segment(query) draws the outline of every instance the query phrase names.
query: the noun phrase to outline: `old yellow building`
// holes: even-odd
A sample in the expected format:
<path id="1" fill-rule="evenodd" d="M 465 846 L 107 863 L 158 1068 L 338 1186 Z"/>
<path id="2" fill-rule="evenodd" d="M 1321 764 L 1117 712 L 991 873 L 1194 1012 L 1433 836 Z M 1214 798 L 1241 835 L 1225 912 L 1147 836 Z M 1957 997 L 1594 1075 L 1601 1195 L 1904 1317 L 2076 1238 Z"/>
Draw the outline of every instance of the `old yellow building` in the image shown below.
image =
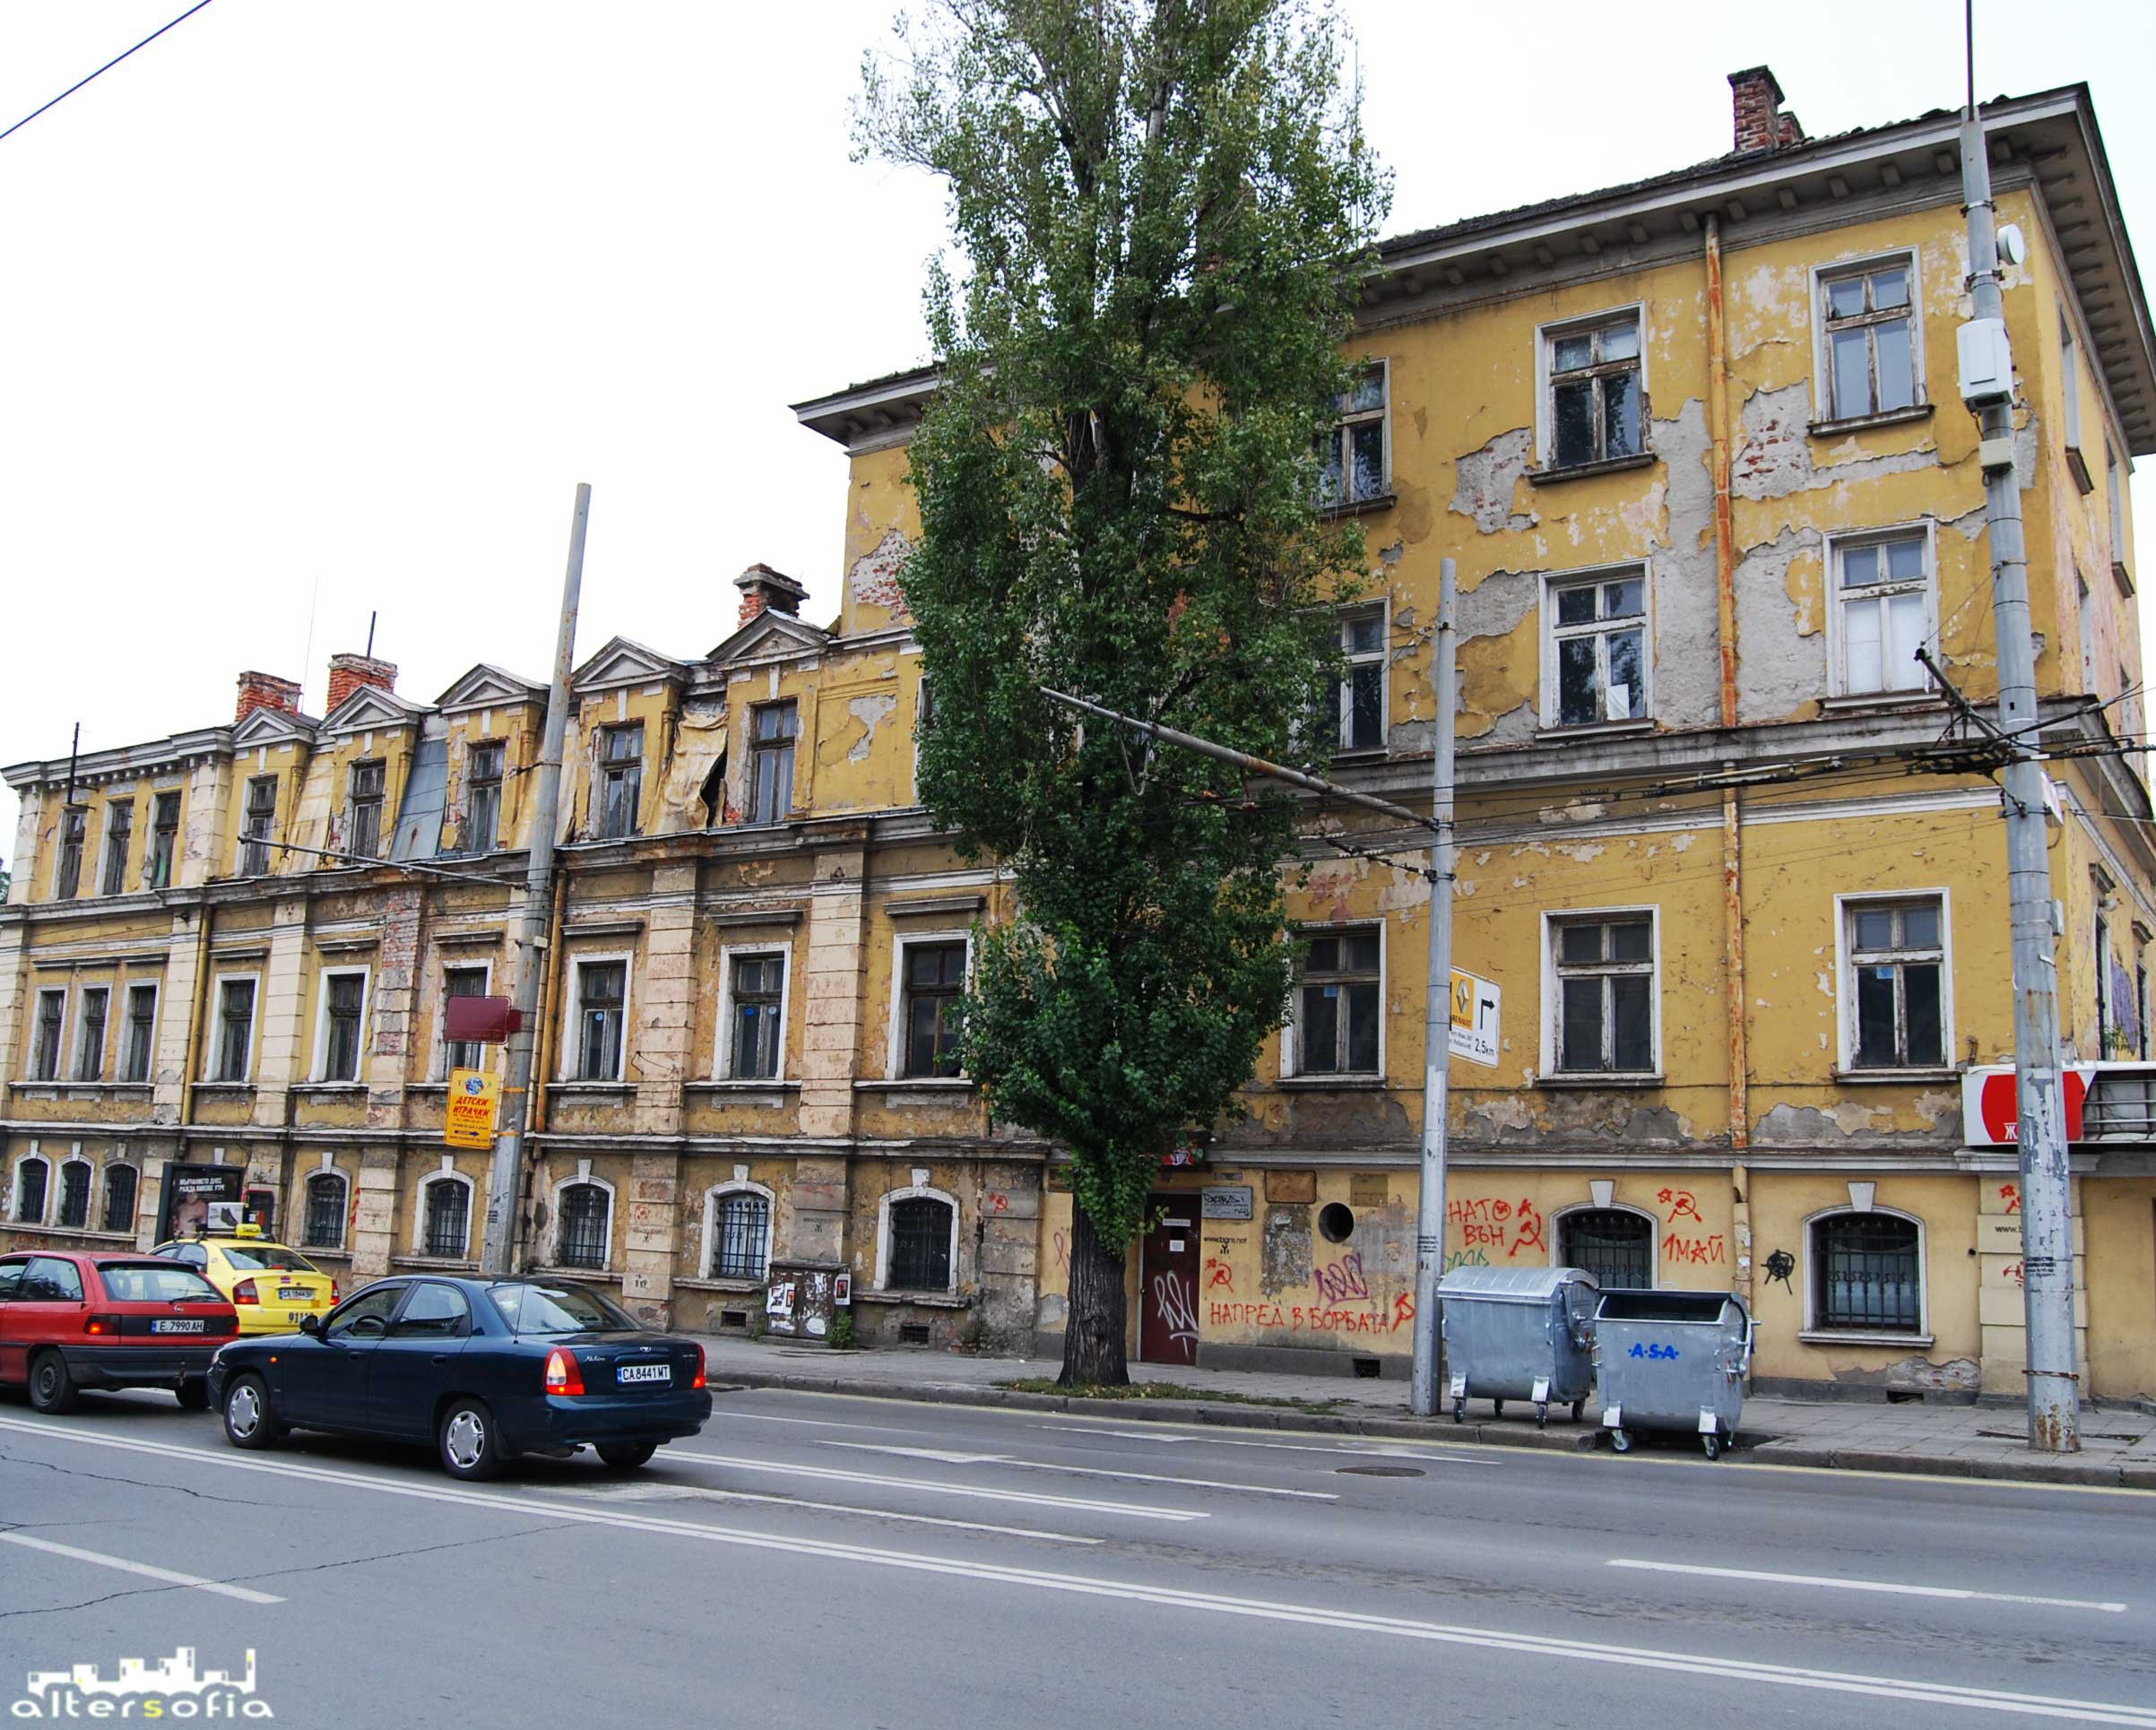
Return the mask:
<path id="1" fill-rule="evenodd" d="M 1455 1058 L 1450 1258 L 1468 1264 L 1577 1263 L 1614 1282 L 1738 1289 L 1757 1309 L 1762 1381 L 1953 1395 L 2021 1389 L 2017 1201 L 2011 1132 L 1987 1081 L 2012 1055 L 1999 792 L 1914 654 L 1922 646 L 1971 702 L 1996 696 L 1982 479 L 1953 368 L 1966 269 L 1952 114 L 1808 141 L 1764 68 L 1734 75 L 1735 149 L 1680 173 L 1389 241 L 1356 338 L 1368 368 L 1342 411 L 1334 488 L 1373 549 L 1368 593 L 1345 612 L 1337 777 L 1407 805 L 1429 798 L 1429 634 L 1441 558 L 1462 574 L 1459 964 L 1498 990 L 1485 1060 Z M 288 681 L 245 674 L 233 724 L 6 773 L 26 800 L 12 902 L 0 915 L 0 1074 L 5 1075 L 6 1241 L 148 1241 L 213 1194 L 245 1198 L 351 1277 L 474 1260 L 484 1159 L 443 1146 L 445 1078 L 444 997 L 501 991 L 517 964 L 544 965 L 536 1146 L 522 1200 L 524 1259 L 615 1284 L 632 1305 L 688 1328 L 760 1327 L 772 1266 L 848 1273 L 864 1337 L 1053 1346 L 1062 1322 L 1069 1207 L 1049 1147 L 997 1124 L 948 1052 L 974 925 L 1008 911 L 993 872 L 963 866 L 913 800 L 913 740 L 925 701 L 902 590 L 913 518 L 905 445 L 934 378 L 911 372 L 800 404 L 801 422 L 850 452 L 843 600 L 828 629 L 801 618 L 801 584 L 755 566 L 733 632 L 692 660 L 616 639 L 578 669 L 555 939 L 543 958 L 509 953 L 544 690 L 482 664 L 428 705 L 398 695 L 385 664 L 340 656 L 325 717 L 300 716 Z M 2074 1149 L 2085 1374 L 2097 1395 L 2156 1396 L 2156 1111 L 2145 952 L 2156 926 L 2138 618 L 2125 476 L 2156 444 L 2156 342 L 2084 89 L 2000 102 L 1986 116 L 2001 215 L 2029 239 L 2005 285 L 2044 722 L 2066 1053 L 2086 1090 Z M 1416 841 L 1319 809 L 1294 906 L 1310 945 L 1288 1025 L 1197 1166 L 1162 1171 L 1162 1223 L 1132 1260 L 1133 1343 L 1147 1358 L 1397 1373 L 1409 1349 L 1427 886 L 1381 856 Z"/>

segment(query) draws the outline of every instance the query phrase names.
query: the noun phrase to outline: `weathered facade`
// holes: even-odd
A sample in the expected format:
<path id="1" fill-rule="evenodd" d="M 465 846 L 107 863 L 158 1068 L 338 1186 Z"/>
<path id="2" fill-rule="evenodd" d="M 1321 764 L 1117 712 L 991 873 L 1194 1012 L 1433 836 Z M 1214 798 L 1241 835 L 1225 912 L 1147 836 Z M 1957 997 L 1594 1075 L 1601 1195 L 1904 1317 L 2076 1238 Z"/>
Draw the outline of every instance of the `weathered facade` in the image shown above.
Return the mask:
<path id="1" fill-rule="evenodd" d="M 1337 503 L 1363 515 L 1373 556 L 1368 588 L 1344 613 L 1338 777 L 1407 804 L 1429 796 L 1428 633 L 1442 557 L 1461 571 L 1459 965 L 1499 988 L 1492 1065 L 1455 1059 L 1450 1254 L 1456 1262 L 1580 1261 L 1612 1279 L 1738 1289 L 1757 1309 L 1762 1379 L 1945 1395 L 2020 1391 L 2021 1314 L 2013 1151 L 1982 1090 L 2013 1047 L 1999 793 L 1975 757 L 1934 750 L 1969 731 L 1912 658 L 1922 644 L 1970 701 L 1996 696 L 1982 478 L 1953 372 L 1965 266 L 1953 116 L 1807 142 L 1765 69 L 1736 75 L 1736 150 L 1679 174 L 1389 242 L 1356 339 L 1371 371 L 1342 413 Z M 348 656 L 318 722 L 287 681 L 247 674 L 235 722 L 83 759 L 8 770 L 26 805 L 11 904 L 0 915 L 7 1239 L 148 1241 L 203 1193 L 253 1195 L 290 1238 L 355 1277 L 475 1259 L 483 1159 L 444 1149 L 445 995 L 504 990 L 519 964 L 546 968 L 525 1259 L 615 1283 L 631 1305 L 688 1327 L 760 1326 L 772 1266 L 848 1274 L 866 1339 L 1053 1345 L 1062 1325 L 1069 1205 L 1048 1147 L 997 1123 L 944 1054 L 974 924 L 1009 911 L 992 871 L 963 866 L 913 801 L 913 738 L 924 700 L 901 585 L 913 519 L 904 446 L 933 377 L 910 373 L 800 405 L 801 420 L 851 453 L 844 598 L 828 630 L 800 618 L 801 585 L 752 567 L 734 634 L 690 661 L 617 639 L 578 669 L 554 939 L 544 957 L 510 952 L 543 690 L 482 664 L 428 705 L 395 694 L 393 668 Z M 2084 90 L 2000 102 L 1987 116 L 2000 211 L 2030 241 L 2004 291 L 2020 382 L 2015 420 L 2054 817 L 2063 1028 L 2090 1089 L 2074 1157 L 2086 1375 L 2096 1394 L 2156 1396 L 2156 1132 L 2145 949 L 2156 927 L 2156 859 L 2141 759 L 2140 634 L 2125 475 L 2156 443 L 2156 344 Z M 1132 1259 L 1133 1343 L 1146 1356 L 1395 1372 L 1410 1342 L 1427 886 L 1376 857 L 1416 842 L 1313 810 L 1309 875 L 1294 897 L 1312 945 L 1290 1021 L 1199 1168 L 1162 1172 L 1163 1223 Z"/>

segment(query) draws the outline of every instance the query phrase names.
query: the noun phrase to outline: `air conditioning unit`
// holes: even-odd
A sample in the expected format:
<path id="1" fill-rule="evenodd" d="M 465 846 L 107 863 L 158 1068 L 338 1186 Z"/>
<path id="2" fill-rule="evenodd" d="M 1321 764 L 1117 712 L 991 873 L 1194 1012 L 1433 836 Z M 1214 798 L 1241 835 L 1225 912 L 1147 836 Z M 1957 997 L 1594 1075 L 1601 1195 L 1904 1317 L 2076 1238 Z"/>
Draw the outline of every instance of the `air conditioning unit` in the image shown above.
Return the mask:
<path id="1" fill-rule="evenodd" d="M 2006 326 L 2003 319 L 1983 317 L 1962 324 L 1957 331 L 1960 389 L 1962 401 L 1973 409 L 2011 399 L 2013 393 L 2013 360 Z"/>

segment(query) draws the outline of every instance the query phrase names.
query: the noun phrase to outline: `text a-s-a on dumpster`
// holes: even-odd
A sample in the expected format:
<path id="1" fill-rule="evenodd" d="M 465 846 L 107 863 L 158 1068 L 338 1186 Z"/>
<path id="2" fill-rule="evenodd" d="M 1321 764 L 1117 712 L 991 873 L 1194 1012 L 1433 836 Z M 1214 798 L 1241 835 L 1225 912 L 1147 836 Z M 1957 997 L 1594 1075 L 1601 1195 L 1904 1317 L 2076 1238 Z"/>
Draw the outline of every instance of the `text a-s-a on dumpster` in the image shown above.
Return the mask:
<path id="1" fill-rule="evenodd" d="M 1613 1289 L 1603 1292 L 1596 1317 L 1595 1346 L 1604 1424 L 1617 1452 L 1628 1452 L 1638 1432 L 1697 1433 L 1707 1458 L 1715 1459 L 1735 1439 L 1742 1412 L 1744 1385 L 1752 1345 L 1753 1322 L 1741 1300 L 1730 1293 Z"/>

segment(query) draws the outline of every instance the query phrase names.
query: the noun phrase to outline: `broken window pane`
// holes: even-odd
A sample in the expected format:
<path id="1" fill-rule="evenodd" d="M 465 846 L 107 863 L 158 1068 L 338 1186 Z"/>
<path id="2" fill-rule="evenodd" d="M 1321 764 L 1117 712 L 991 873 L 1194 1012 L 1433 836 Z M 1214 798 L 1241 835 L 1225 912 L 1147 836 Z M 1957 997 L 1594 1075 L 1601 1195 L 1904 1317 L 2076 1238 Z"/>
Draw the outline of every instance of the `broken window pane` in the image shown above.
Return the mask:
<path id="1" fill-rule="evenodd" d="M 1567 371 L 1592 365 L 1594 359 L 1592 333 L 1583 333 L 1556 338 L 1553 345 L 1552 368 L 1557 371 Z"/>
<path id="2" fill-rule="evenodd" d="M 1868 601 L 1845 608 L 1845 690 L 1854 694 L 1884 689 L 1880 613 L 1876 602 Z"/>
<path id="3" fill-rule="evenodd" d="M 1604 584 L 1603 589 L 1603 617 L 1607 618 L 1623 618 L 1643 613 L 1644 582 L 1636 578 Z"/>
<path id="4" fill-rule="evenodd" d="M 1560 385 L 1554 392 L 1554 465 L 1564 467 L 1592 462 L 1595 456 L 1593 387 L 1590 381 Z"/>
<path id="5" fill-rule="evenodd" d="M 1927 615 L 1923 594 L 1911 593 L 1892 596 L 1888 601 L 1889 627 L 1883 684 L 1891 689 L 1921 688 L 1927 684 L 1926 673 L 1915 657 L 1926 636 Z"/>
<path id="6" fill-rule="evenodd" d="M 1379 614 L 1370 613 L 1351 618 L 1346 623 L 1346 645 L 1347 653 L 1354 654 L 1380 652 L 1382 647 L 1382 621 Z"/>
<path id="7" fill-rule="evenodd" d="M 1565 639 L 1559 644 L 1559 725 L 1586 725 L 1599 719 L 1599 695 L 1596 664 L 1595 640 L 1590 635 Z"/>
<path id="8" fill-rule="evenodd" d="M 1365 499 L 1381 497 L 1385 492 L 1383 465 L 1383 429 L 1381 422 L 1372 421 L 1355 425 L 1350 430 L 1353 468 L 1352 484 L 1354 498 Z"/>
<path id="9" fill-rule="evenodd" d="M 1609 326 L 1601 333 L 1601 359 L 1606 361 L 1637 357 L 1640 351 L 1639 329 L 1636 322 L 1627 322 Z"/>
<path id="10" fill-rule="evenodd" d="M 1829 308 L 1831 316 L 1838 318 L 1856 316 L 1865 311 L 1865 293 L 1863 279 L 1859 277 L 1849 277 L 1830 282 L 1828 286 Z"/>
<path id="11" fill-rule="evenodd" d="M 1595 592 L 1592 586 L 1583 585 L 1557 591 L 1557 623 L 1563 625 L 1592 622 L 1595 618 Z"/>
<path id="12" fill-rule="evenodd" d="M 1641 448 L 1639 434 L 1639 382 L 1636 371 L 1606 375 L 1604 379 L 1604 456 L 1611 458 L 1638 454 Z"/>
<path id="13" fill-rule="evenodd" d="M 1638 712 L 1641 684 L 1642 634 L 1638 630 L 1613 633 L 1608 638 L 1607 719 L 1615 720 L 1633 718 Z"/>
<path id="14" fill-rule="evenodd" d="M 1382 366 L 1372 366 L 1364 369 L 1341 404 L 1344 412 L 1380 410 L 1383 409 L 1385 397 L 1385 373 Z"/>

